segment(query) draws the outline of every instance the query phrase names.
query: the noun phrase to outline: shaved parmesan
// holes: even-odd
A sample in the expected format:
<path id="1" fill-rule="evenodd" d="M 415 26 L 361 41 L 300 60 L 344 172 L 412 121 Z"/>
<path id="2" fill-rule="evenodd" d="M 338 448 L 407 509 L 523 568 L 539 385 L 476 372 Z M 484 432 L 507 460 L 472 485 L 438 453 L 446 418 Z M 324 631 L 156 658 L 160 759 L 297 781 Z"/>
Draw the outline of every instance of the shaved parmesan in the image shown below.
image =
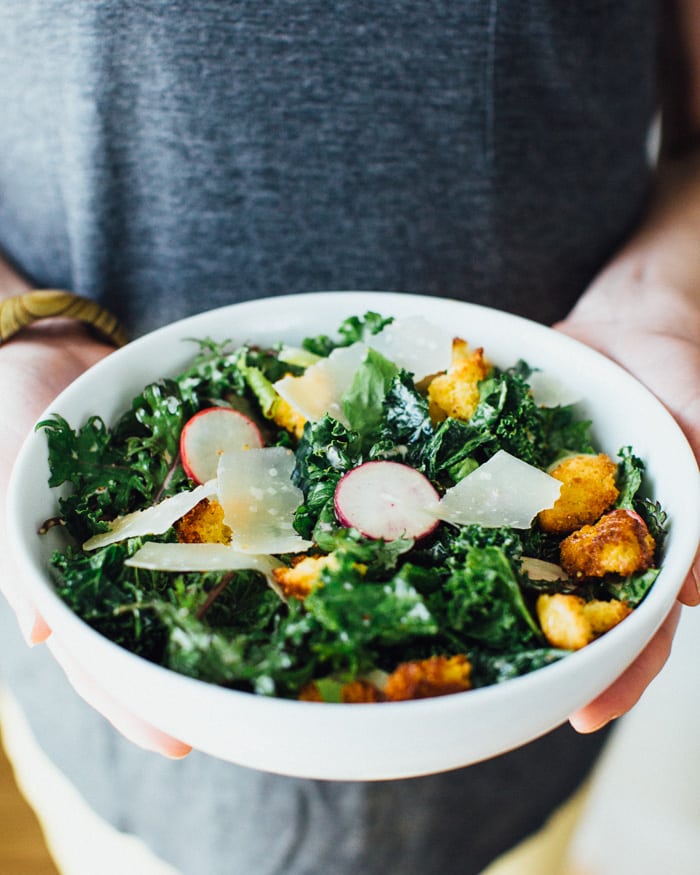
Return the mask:
<path id="1" fill-rule="evenodd" d="M 314 421 L 327 414 L 348 426 L 341 400 L 352 384 L 354 375 L 364 360 L 369 346 L 401 368 L 411 372 L 417 380 L 446 369 L 451 361 L 452 336 L 433 325 L 421 315 L 394 320 L 365 342 L 357 342 L 349 346 L 337 348 L 326 358 L 322 358 L 309 366 L 300 377 L 286 376 L 275 383 L 274 388 L 283 399 L 310 421 Z"/>
<path id="2" fill-rule="evenodd" d="M 538 406 L 549 408 L 560 406 L 566 406 L 582 401 L 581 393 L 575 390 L 553 375 L 536 369 L 527 380 L 533 399 Z"/>
<path id="3" fill-rule="evenodd" d="M 487 527 L 497 527 L 506 526 L 518 529 L 527 529 L 539 511 L 552 507 L 559 496 L 562 483 L 551 476 L 504 451 L 500 450 L 489 460 L 447 491 L 432 510 L 440 519 L 459 525 L 477 524 Z"/>
<path id="4" fill-rule="evenodd" d="M 427 376 L 446 370 L 451 363 L 452 347 L 452 335 L 431 323 L 420 315 L 397 319 L 385 326 L 382 331 L 367 340 L 367 344 L 399 367 L 413 374 L 416 382 Z"/>
<path id="5" fill-rule="evenodd" d="M 304 551 L 312 546 L 312 542 L 302 539 L 293 527 L 294 516 L 304 494 L 290 481 L 296 458 L 291 450 L 280 447 L 266 448 L 227 452 L 221 456 L 218 471 L 219 500 L 224 512 L 224 521 L 232 530 L 231 546 L 240 552 L 274 554 Z"/>
<path id="6" fill-rule="evenodd" d="M 109 524 L 109 530 L 92 536 L 83 545 L 83 549 L 90 551 L 133 537 L 161 534 L 167 531 L 174 523 L 201 501 L 216 493 L 216 480 L 211 480 L 188 492 L 183 492 L 165 499 L 157 505 L 122 516 L 118 517 Z"/>
<path id="7" fill-rule="evenodd" d="M 349 346 L 336 349 L 327 357 L 312 365 L 299 377 L 286 376 L 274 383 L 274 387 L 280 396 L 307 419 L 313 421 L 327 414 L 347 425 L 347 421 L 342 410 L 342 397 L 350 387 L 355 373 L 366 356 L 367 346 L 363 343 L 359 342 Z"/>
<path id="8" fill-rule="evenodd" d="M 282 565 L 280 561 L 269 555 L 249 554 L 242 553 L 227 545 L 216 543 L 167 543 L 147 542 L 124 564 L 128 566 L 160 571 L 185 572 L 194 571 L 199 572 L 241 570 L 254 570 L 259 571 L 269 578 L 273 569 Z"/>

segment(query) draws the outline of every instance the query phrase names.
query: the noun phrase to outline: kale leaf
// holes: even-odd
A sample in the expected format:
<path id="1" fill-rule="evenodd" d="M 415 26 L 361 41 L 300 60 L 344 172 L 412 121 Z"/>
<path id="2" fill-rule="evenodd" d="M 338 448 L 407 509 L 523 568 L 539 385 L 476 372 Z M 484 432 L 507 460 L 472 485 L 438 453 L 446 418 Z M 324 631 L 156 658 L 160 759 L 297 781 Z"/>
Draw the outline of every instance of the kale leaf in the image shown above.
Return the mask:
<path id="1" fill-rule="evenodd" d="M 470 650 L 469 656 L 472 667 L 472 682 L 475 688 L 500 683 L 554 663 L 571 652 L 571 651 L 547 647 L 503 652 L 497 652 L 482 648 Z"/>
<path id="2" fill-rule="evenodd" d="M 306 424 L 296 452 L 296 462 L 292 477 L 293 484 L 302 490 L 304 499 L 297 511 L 294 524 L 297 531 L 305 538 L 310 538 L 322 515 L 331 526 L 334 518 L 332 510 L 335 488 L 341 476 L 357 464 L 359 460 L 357 436 L 338 421 L 327 415 L 316 421 Z"/>
<path id="3" fill-rule="evenodd" d="M 384 317 L 374 311 L 367 311 L 363 317 L 352 316 L 344 320 L 338 328 L 338 338 L 334 339 L 324 334 L 306 338 L 302 342 L 302 348 L 318 356 L 327 357 L 336 348 L 349 346 L 356 342 L 365 340 L 381 331 L 383 327 L 393 321 L 393 317 Z"/>
<path id="4" fill-rule="evenodd" d="M 179 452 L 179 435 L 184 424 L 195 411 L 191 398 L 182 393 L 174 381 L 165 380 L 147 386 L 110 432 L 100 417 L 91 417 L 78 430 L 73 430 L 63 418 L 56 415 L 37 424 L 46 433 L 51 473 L 50 485 L 71 484 L 71 493 L 59 499 L 59 508 L 70 533 L 80 542 L 104 528 L 104 522 L 141 506 L 148 505 L 183 488 L 187 479 L 180 463 Z"/>
<path id="5" fill-rule="evenodd" d="M 502 549 L 494 546 L 475 547 L 468 551 L 463 563 L 453 563 L 452 571 L 444 586 L 445 611 L 451 628 L 462 633 L 466 639 L 479 642 L 493 648 L 514 649 L 525 647 L 540 639 L 540 631 L 525 602 L 517 579 L 510 562 Z"/>

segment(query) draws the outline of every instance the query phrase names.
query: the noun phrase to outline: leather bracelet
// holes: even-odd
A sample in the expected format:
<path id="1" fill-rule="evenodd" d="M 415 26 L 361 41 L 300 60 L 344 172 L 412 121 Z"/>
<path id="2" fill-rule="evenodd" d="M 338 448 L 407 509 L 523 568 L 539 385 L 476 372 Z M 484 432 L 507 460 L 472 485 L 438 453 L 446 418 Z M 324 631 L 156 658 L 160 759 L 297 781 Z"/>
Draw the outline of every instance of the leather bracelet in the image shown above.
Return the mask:
<path id="1" fill-rule="evenodd" d="M 125 345 L 128 341 L 127 334 L 115 316 L 94 301 L 67 291 L 48 289 L 46 290 L 35 290 L 0 301 L 0 345 L 31 324 L 45 319 L 58 317 L 78 320 L 89 325 L 101 336 L 118 347 Z"/>

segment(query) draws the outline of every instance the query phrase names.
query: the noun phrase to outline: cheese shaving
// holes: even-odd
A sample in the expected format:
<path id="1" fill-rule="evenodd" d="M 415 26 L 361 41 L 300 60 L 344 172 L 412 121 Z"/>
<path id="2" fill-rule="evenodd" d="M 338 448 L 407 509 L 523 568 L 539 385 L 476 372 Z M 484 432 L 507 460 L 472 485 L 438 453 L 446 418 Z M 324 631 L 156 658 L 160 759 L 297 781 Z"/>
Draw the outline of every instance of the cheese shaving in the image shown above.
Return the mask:
<path id="1" fill-rule="evenodd" d="M 552 507 L 559 496 L 562 484 L 550 475 L 500 449 L 494 456 L 447 491 L 431 510 L 441 520 L 460 525 L 478 524 L 487 527 L 510 527 L 518 529 L 527 529 L 539 511 Z"/>
<path id="2" fill-rule="evenodd" d="M 303 551 L 312 547 L 312 542 L 304 540 L 293 527 L 295 513 L 304 496 L 291 480 L 296 458 L 291 450 L 279 447 L 227 452 L 221 455 L 218 470 L 219 499 L 224 511 L 224 521 L 232 531 L 231 545 L 236 550 L 247 553 L 277 554 Z"/>
<path id="3" fill-rule="evenodd" d="M 90 551 L 133 537 L 162 534 L 170 528 L 174 522 L 188 512 L 203 499 L 208 498 L 216 493 L 216 480 L 211 480 L 190 491 L 176 494 L 151 507 L 118 517 L 109 523 L 109 530 L 90 537 L 83 545 L 83 550 Z"/>

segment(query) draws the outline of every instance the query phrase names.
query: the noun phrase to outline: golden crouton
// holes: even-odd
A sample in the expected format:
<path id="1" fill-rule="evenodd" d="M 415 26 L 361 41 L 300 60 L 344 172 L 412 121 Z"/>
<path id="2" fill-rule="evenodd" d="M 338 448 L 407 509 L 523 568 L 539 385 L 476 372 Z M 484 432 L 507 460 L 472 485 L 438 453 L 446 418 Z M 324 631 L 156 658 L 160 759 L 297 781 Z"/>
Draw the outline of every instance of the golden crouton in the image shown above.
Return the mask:
<path id="1" fill-rule="evenodd" d="M 577 595 L 557 593 L 552 595 L 543 594 L 539 596 L 536 605 L 536 611 L 543 634 L 549 643 L 554 647 L 571 650 L 580 649 L 624 619 L 632 610 L 627 603 L 617 600 L 604 601 L 598 600 L 586 601 Z"/>
<path id="2" fill-rule="evenodd" d="M 273 569 L 272 574 L 275 581 L 282 593 L 287 599 L 292 597 L 302 600 L 309 595 L 316 585 L 324 568 L 328 567 L 332 568 L 337 567 L 337 559 L 331 554 L 323 556 L 296 556 L 291 566 Z"/>
<path id="3" fill-rule="evenodd" d="M 351 704 L 374 703 L 383 701 L 383 697 L 381 693 L 375 686 L 368 682 L 363 680 L 354 680 L 354 681 L 344 684 L 341 690 L 340 699 L 343 704 Z M 303 687 L 300 692 L 299 697 L 300 701 L 306 701 L 319 702 L 323 701 L 319 688 L 315 682 L 310 682 Z"/>
<path id="4" fill-rule="evenodd" d="M 536 611 L 543 634 L 549 643 L 554 647 L 573 650 L 579 649 L 587 645 L 594 638 L 590 624 L 586 619 L 583 609 L 586 601 L 577 595 L 556 593 L 552 595 L 543 594 L 538 597 L 536 605 Z"/>
<path id="5" fill-rule="evenodd" d="M 451 657 L 435 656 L 422 660 L 400 664 L 389 676 L 384 689 L 385 698 L 390 701 L 394 701 L 427 698 L 465 691 L 471 689 L 471 664 L 463 653 Z"/>
<path id="6" fill-rule="evenodd" d="M 230 543 L 232 534 L 231 530 L 224 522 L 224 510 L 217 500 L 203 499 L 179 520 L 174 525 L 177 535 L 178 541 L 182 543 L 219 543 L 226 544 Z"/>
<path id="7" fill-rule="evenodd" d="M 617 624 L 632 612 L 630 605 L 624 601 L 613 599 L 608 601 L 598 600 L 592 600 L 586 603 L 584 607 L 585 616 L 591 626 L 593 633 L 596 637 L 606 632 Z"/>
<path id="8" fill-rule="evenodd" d="M 434 422 L 439 422 L 449 417 L 467 421 L 471 418 L 479 402 L 479 382 L 487 377 L 492 368 L 484 356 L 483 348 L 471 350 L 465 340 L 454 338 L 452 346 L 452 362 L 446 372 L 433 378 L 428 389 L 428 396 L 430 415 Z"/>
<path id="9" fill-rule="evenodd" d="M 270 418 L 278 425 L 293 435 L 299 440 L 302 436 L 306 420 L 299 411 L 295 410 L 287 401 L 280 396 L 278 396 L 273 403 L 270 412 Z"/>
<path id="10" fill-rule="evenodd" d="M 613 573 L 625 576 L 650 568 L 654 561 L 655 541 L 641 517 L 635 512 L 623 509 L 616 509 L 606 514 L 594 525 L 587 525 L 576 531 L 563 540 L 560 546 L 560 565 L 573 580 L 589 577 L 600 577 Z"/>
<path id="11" fill-rule="evenodd" d="M 619 493 L 615 484 L 616 464 L 608 455 L 602 453 L 598 455 L 581 454 L 564 459 L 550 472 L 551 476 L 563 483 L 559 498 L 551 509 L 543 510 L 538 516 L 543 531 L 560 534 L 571 532 L 584 525 L 596 522 L 604 512 L 614 504 Z"/>

